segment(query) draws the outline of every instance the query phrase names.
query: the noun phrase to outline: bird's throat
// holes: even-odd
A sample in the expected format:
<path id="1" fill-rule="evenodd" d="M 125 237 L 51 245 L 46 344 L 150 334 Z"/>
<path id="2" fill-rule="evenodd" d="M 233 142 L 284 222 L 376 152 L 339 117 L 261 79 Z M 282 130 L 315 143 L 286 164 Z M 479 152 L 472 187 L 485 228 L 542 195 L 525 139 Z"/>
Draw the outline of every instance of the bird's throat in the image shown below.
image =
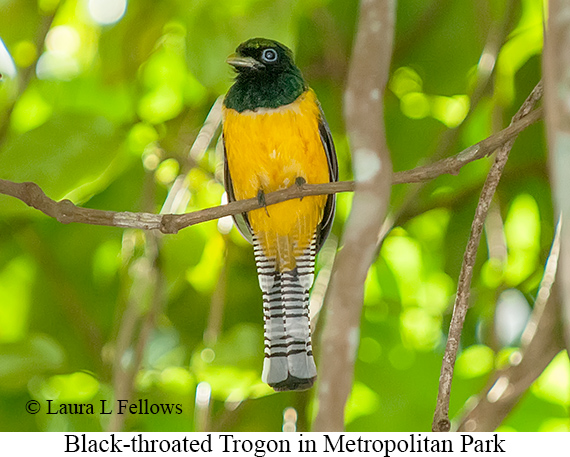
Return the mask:
<path id="1" fill-rule="evenodd" d="M 228 108 L 233 109 L 240 113 L 247 110 L 255 110 L 259 108 L 275 108 L 292 103 L 306 90 L 306 85 L 299 71 L 295 71 L 273 74 L 267 74 L 251 70 L 244 73 L 239 73 L 234 84 L 228 92 L 224 101 L 224 105 Z"/>

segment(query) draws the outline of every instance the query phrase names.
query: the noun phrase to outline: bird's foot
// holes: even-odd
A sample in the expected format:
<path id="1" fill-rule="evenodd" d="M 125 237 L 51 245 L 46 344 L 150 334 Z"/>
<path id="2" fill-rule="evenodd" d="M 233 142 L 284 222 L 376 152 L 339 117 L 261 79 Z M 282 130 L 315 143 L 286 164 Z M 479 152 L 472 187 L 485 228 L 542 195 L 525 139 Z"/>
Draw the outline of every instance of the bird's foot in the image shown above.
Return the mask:
<path id="1" fill-rule="evenodd" d="M 306 185 L 306 179 L 300 176 L 295 179 L 295 184 L 298 188 L 302 188 L 305 183 Z M 303 198 L 303 197 L 301 195 L 300 200 L 301 202 Z"/>
<path id="2" fill-rule="evenodd" d="M 265 197 L 265 192 L 261 189 L 258 191 L 257 198 L 259 205 L 263 207 L 268 217 L 270 217 L 269 212 L 268 213 Z"/>

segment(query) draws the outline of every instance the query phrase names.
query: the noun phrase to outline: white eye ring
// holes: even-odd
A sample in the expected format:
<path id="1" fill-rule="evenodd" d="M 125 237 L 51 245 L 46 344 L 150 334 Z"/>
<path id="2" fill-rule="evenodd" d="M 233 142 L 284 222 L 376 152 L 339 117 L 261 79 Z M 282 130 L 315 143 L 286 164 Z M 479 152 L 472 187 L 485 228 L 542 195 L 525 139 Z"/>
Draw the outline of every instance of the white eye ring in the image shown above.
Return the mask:
<path id="1" fill-rule="evenodd" d="M 272 48 L 268 48 L 262 51 L 262 59 L 267 62 L 274 62 L 276 61 L 278 56 L 276 51 Z"/>

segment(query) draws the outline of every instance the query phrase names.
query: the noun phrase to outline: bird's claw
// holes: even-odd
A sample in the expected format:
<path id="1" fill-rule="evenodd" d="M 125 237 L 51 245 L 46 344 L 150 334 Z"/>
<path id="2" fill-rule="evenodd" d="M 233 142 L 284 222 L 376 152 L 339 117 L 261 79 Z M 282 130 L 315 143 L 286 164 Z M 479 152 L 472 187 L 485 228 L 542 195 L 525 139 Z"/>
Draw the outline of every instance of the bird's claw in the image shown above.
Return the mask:
<path id="1" fill-rule="evenodd" d="M 261 189 L 258 191 L 257 198 L 259 205 L 263 207 L 268 217 L 270 216 L 268 211 L 267 208 L 264 191 Z"/>
<path id="2" fill-rule="evenodd" d="M 298 188 L 302 188 L 305 183 L 306 185 L 306 179 L 300 176 L 295 179 L 295 184 Z M 301 195 L 300 200 L 301 202 L 303 198 L 303 197 Z"/>

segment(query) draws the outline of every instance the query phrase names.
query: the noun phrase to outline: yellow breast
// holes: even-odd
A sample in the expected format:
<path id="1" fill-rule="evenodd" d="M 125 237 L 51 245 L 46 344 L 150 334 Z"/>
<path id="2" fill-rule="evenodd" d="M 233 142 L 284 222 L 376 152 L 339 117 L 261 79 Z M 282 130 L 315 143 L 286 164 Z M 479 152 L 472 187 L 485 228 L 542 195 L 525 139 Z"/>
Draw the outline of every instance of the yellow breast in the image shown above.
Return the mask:
<path id="1" fill-rule="evenodd" d="M 260 190 L 266 193 L 292 186 L 299 177 L 312 184 L 330 182 L 327 158 L 318 131 L 319 110 L 314 92 L 309 89 L 293 103 L 274 109 L 262 109 L 240 113 L 232 109 L 224 109 L 223 132 L 227 159 L 236 199 L 256 198 Z M 294 252 L 307 248 L 323 215 L 326 196 L 317 196 L 283 202 L 264 209 L 251 211 L 248 215 L 253 232 L 260 240 L 267 256 L 281 258 L 281 269 L 294 267 Z"/>

